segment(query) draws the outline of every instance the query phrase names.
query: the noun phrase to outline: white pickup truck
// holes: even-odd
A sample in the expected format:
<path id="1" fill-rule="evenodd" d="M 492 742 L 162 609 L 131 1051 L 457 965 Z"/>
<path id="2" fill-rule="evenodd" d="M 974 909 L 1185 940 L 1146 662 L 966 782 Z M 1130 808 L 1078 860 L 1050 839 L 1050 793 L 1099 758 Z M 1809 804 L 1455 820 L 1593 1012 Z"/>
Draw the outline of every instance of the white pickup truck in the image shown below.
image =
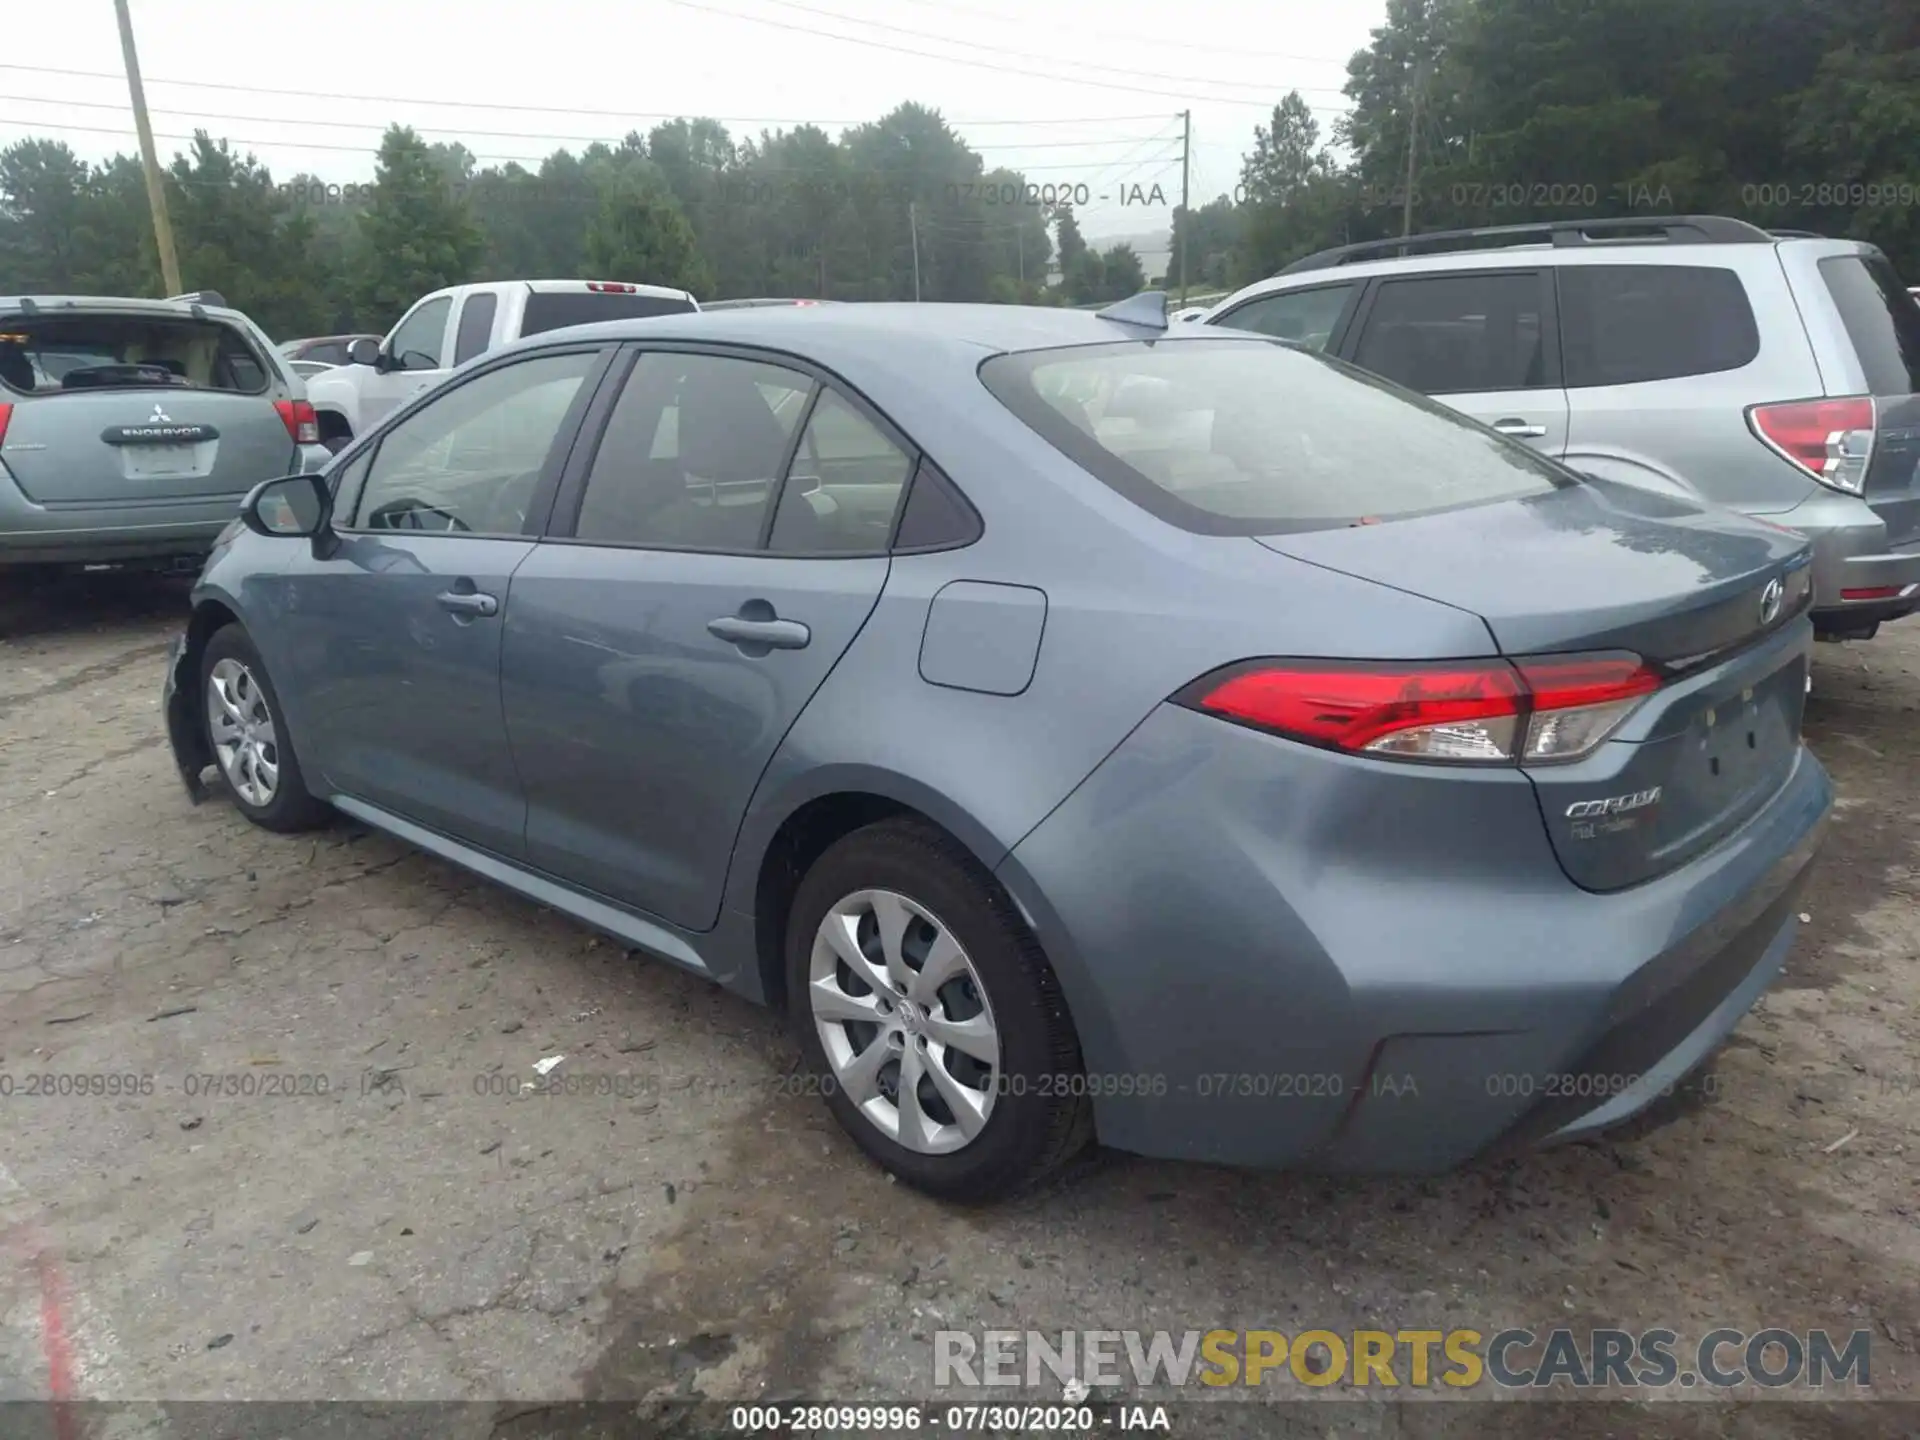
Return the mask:
<path id="1" fill-rule="evenodd" d="M 351 362 L 306 379 L 307 395 L 316 412 L 322 444 L 336 452 L 417 394 L 434 385 L 467 360 L 526 336 L 564 327 L 622 318 L 698 311 L 694 296 L 683 290 L 624 282 L 573 280 L 516 280 L 459 285 L 438 290 L 418 299 L 380 343 L 361 338 L 348 348 Z"/>

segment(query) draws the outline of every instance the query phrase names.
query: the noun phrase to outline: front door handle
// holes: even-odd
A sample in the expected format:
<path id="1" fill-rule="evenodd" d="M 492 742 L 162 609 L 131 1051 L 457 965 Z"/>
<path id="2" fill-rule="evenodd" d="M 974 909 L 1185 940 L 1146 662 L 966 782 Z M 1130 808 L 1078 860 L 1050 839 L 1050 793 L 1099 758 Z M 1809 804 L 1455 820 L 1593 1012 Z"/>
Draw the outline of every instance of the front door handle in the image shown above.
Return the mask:
<path id="1" fill-rule="evenodd" d="M 1515 438 L 1544 438 L 1548 432 L 1546 426 L 1530 423 L 1520 418 L 1509 418 L 1494 422 L 1492 428 L 1504 435 Z"/>
<path id="2" fill-rule="evenodd" d="M 442 608 L 457 615 L 492 617 L 498 613 L 498 602 L 495 596 L 483 593 L 448 591 L 437 596 L 437 601 Z"/>
<path id="3" fill-rule="evenodd" d="M 769 649 L 799 649 L 808 646 L 811 637 L 809 627 L 797 621 L 774 618 L 760 619 L 736 615 L 719 617 L 708 622 L 707 630 L 716 637 L 743 647 L 763 647 Z"/>

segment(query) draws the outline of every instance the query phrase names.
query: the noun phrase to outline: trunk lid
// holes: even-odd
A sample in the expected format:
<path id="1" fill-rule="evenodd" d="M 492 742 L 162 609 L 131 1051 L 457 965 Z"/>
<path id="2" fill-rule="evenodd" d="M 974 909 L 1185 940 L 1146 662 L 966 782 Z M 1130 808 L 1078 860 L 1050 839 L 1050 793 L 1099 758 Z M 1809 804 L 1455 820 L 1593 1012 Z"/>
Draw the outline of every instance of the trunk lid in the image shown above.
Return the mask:
<path id="1" fill-rule="evenodd" d="M 126 305 L 82 303 L 0 317 L 0 398 L 13 406 L 0 458 L 27 499 L 46 506 L 120 504 L 242 494 L 253 484 L 297 469 L 298 448 L 275 403 L 293 396 L 241 326 L 202 311 L 130 302 Z"/>
<path id="2" fill-rule="evenodd" d="M 1875 405 L 1875 435 L 1862 496 L 1886 523 L 1889 544 L 1902 547 L 1920 537 L 1920 393 L 1920 303 L 1903 287 L 1891 264 L 1877 253 L 1828 257 L 1819 261 L 1819 272 L 1844 326 Z"/>
<path id="3" fill-rule="evenodd" d="M 0 457 L 26 497 L 39 504 L 83 504 L 176 499 L 243 493 L 256 483 L 297 469 L 298 451 L 271 397 L 165 386 L 97 389 L 17 398 Z"/>
<path id="4" fill-rule="evenodd" d="M 1505 656 L 1627 650 L 1657 664 L 1670 675 L 1597 750 L 1577 762 L 1527 766 L 1552 843 L 1568 877 L 1586 889 L 1612 890 L 1644 881 L 1683 864 L 1737 830 L 1789 777 L 1797 761 L 1811 647 L 1809 552 L 1804 538 L 1773 526 L 1663 495 L 1593 481 L 1546 494 L 1374 525 L 1261 537 L 1260 544 L 1294 558 L 1439 601 L 1479 616 Z"/>

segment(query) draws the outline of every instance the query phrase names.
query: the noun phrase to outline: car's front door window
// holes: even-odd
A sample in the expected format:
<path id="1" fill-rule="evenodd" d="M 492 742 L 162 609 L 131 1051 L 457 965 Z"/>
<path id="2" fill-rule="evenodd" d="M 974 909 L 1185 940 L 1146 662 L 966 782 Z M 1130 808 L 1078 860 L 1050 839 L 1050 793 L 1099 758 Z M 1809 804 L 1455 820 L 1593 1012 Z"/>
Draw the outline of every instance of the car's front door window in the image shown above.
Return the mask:
<path id="1" fill-rule="evenodd" d="M 442 355 L 451 304 L 450 297 L 440 297 L 425 302 L 414 309 L 395 330 L 389 349 L 395 367 L 404 370 L 430 370 L 442 368 Z"/>
<path id="2" fill-rule="evenodd" d="M 399 422 L 381 439 L 354 514 L 353 529 L 518 535 L 547 458 L 582 382 L 598 361 L 597 351 L 575 351 L 535 357 L 495 369 L 448 390 Z"/>
<path id="3" fill-rule="evenodd" d="M 1357 286 L 1349 283 L 1273 294 L 1250 301 L 1213 323 L 1226 327 L 1257 332 L 1319 350 L 1326 348 Z"/>

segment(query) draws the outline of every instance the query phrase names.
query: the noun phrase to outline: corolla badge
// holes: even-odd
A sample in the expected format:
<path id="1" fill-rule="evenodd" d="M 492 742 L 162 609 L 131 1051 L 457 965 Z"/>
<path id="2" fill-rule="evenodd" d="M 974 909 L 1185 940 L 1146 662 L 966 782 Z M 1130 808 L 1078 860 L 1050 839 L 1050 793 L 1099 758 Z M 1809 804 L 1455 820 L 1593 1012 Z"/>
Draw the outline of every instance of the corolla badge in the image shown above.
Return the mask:
<path id="1" fill-rule="evenodd" d="M 1566 811 L 1567 818 L 1576 820 L 1615 816 L 1658 804 L 1662 795 L 1662 787 L 1656 786 L 1650 789 L 1596 800 L 1577 802 L 1569 806 Z"/>
<path id="2" fill-rule="evenodd" d="M 1776 578 L 1769 581 L 1761 593 L 1759 605 L 1759 618 L 1762 626 L 1770 625 L 1779 617 L 1784 599 L 1785 589 L 1782 580 Z"/>

